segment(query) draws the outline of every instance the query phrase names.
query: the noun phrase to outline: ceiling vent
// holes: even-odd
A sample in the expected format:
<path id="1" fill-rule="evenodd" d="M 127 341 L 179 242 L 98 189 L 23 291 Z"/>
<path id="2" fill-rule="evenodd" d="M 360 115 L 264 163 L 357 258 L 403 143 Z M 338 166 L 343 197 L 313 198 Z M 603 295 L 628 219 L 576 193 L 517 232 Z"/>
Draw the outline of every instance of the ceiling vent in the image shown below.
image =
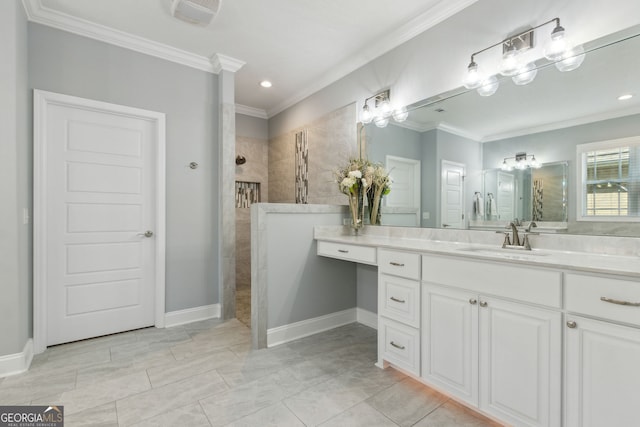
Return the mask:
<path id="1" fill-rule="evenodd" d="M 207 26 L 217 14 L 220 8 L 221 0 L 172 0 L 171 8 L 171 12 L 174 17 L 187 22 L 203 26 Z"/>

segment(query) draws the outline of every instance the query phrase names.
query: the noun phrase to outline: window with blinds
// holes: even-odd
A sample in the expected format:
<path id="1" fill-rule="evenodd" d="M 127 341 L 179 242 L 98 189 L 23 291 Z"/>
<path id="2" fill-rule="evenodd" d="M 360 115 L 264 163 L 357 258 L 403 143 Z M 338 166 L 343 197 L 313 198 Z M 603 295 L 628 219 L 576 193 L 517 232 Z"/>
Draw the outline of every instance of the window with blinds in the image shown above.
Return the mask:
<path id="1" fill-rule="evenodd" d="M 582 177 L 581 188 L 582 200 L 582 219 L 603 220 L 631 219 L 640 217 L 640 139 L 636 138 L 632 139 L 628 139 L 588 144 L 578 147 L 581 161 Z"/>

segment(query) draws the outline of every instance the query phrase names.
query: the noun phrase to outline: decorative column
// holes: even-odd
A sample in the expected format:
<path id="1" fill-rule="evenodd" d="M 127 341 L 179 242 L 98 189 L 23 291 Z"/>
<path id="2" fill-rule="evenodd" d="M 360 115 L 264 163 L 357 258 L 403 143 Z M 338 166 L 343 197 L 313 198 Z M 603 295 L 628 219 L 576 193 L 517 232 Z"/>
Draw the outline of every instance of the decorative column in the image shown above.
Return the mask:
<path id="1" fill-rule="evenodd" d="M 236 310 L 235 305 L 236 289 L 235 260 L 236 242 L 235 229 L 235 147 L 236 143 L 235 122 L 235 74 L 245 63 L 236 59 L 216 53 L 211 59 L 214 71 L 218 76 L 218 96 L 219 102 L 218 109 L 219 177 L 219 199 L 218 222 L 219 237 L 218 241 L 219 265 L 218 277 L 219 289 L 219 299 L 222 319 L 230 319 L 235 317 Z"/>

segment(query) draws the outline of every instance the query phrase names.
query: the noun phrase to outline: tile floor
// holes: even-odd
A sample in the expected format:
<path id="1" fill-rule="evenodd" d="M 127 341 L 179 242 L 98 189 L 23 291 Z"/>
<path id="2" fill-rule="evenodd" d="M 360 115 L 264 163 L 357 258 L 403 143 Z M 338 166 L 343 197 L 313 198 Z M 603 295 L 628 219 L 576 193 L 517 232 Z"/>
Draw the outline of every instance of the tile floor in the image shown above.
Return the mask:
<path id="1" fill-rule="evenodd" d="M 440 426 L 492 426 L 496 425 L 393 369 L 381 370 L 372 365 L 376 358 L 376 331 L 360 324 L 352 324 L 273 348 L 254 351 L 250 349 L 250 330 L 236 319 L 230 321 L 210 320 L 167 329 L 149 328 L 53 347 L 35 358 L 29 372 L 0 380 L 0 405 L 18 404 L 64 405 L 66 426 L 316 426 Z"/>
<path id="2" fill-rule="evenodd" d="M 236 318 L 241 322 L 250 328 L 251 326 L 251 283 L 242 283 L 237 280 L 236 287 Z"/>

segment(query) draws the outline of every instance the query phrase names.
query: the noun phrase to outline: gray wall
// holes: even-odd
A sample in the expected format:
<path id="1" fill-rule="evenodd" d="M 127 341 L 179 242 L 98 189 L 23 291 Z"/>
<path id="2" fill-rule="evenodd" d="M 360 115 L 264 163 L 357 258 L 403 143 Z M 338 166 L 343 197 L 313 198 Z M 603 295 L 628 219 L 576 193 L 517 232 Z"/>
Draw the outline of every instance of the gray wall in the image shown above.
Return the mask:
<path id="1" fill-rule="evenodd" d="M 357 274 L 357 307 L 364 310 L 374 313 L 378 313 L 378 283 L 377 279 L 378 269 L 377 267 L 363 264 L 357 264 L 356 272 Z"/>
<path id="2" fill-rule="evenodd" d="M 269 139 L 268 132 L 268 120 L 240 114 L 236 114 L 236 136 L 267 140 Z"/>
<path id="3" fill-rule="evenodd" d="M 29 24 L 29 87 L 166 113 L 167 163 L 166 312 L 217 303 L 219 257 L 216 243 L 219 234 L 218 224 L 218 93 L 217 76 L 156 58 L 36 24 Z M 200 164 L 198 169 L 192 170 L 187 166 L 192 160 Z"/>
<path id="4" fill-rule="evenodd" d="M 31 267 L 32 253 L 31 224 L 24 225 L 22 221 L 22 208 L 27 208 L 31 212 L 32 153 L 28 94 L 27 85 L 27 22 L 21 2 L 0 2 L 0 87 L 0 198 L 2 202 L 0 206 L 0 356 L 18 353 L 22 351 L 32 332 L 32 280 Z"/>
<path id="5" fill-rule="evenodd" d="M 366 143 L 366 157 L 371 161 L 385 164 L 386 155 L 390 155 L 417 160 L 421 160 L 422 150 L 421 134 L 419 132 L 391 124 L 384 128 L 379 128 L 372 124 L 367 124 L 364 131 Z"/>
<path id="6" fill-rule="evenodd" d="M 345 215 L 341 213 L 307 213 L 297 212 L 287 213 L 272 212 L 267 213 L 265 225 L 261 225 L 266 237 L 267 275 L 267 325 L 268 329 L 345 310 L 356 306 L 356 263 L 317 256 L 317 247 L 313 235 L 313 226 L 330 225 L 340 225 Z M 314 209 L 311 204 L 300 209 Z M 282 209 L 290 209 L 287 205 Z"/>
<path id="7" fill-rule="evenodd" d="M 629 116 L 582 125 L 489 142 L 483 143 L 483 165 L 485 169 L 497 168 L 502 162 L 504 157 L 512 157 L 518 152 L 523 151 L 535 155 L 537 160 L 544 163 L 563 161 L 568 161 L 568 201 L 569 233 L 580 232 L 585 232 L 597 234 L 610 233 L 622 227 L 626 236 L 640 236 L 640 224 L 629 223 L 621 224 L 576 221 L 577 192 L 576 187 L 576 145 L 580 144 L 635 136 L 640 134 L 640 114 Z"/>
<path id="8" fill-rule="evenodd" d="M 439 169 L 438 152 L 437 131 L 436 129 L 421 133 L 422 144 L 423 150 L 421 164 L 421 176 L 425 177 L 429 176 L 432 179 L 422 179 L 421 192 L 421 198 L 422 212 L 429 212 L 429 219 L 424 219 L 421 214 L 421 225 L 424 227 L 435 227 L 439 222 L 439 193 L 439 178 L 438 173 Z"/>

